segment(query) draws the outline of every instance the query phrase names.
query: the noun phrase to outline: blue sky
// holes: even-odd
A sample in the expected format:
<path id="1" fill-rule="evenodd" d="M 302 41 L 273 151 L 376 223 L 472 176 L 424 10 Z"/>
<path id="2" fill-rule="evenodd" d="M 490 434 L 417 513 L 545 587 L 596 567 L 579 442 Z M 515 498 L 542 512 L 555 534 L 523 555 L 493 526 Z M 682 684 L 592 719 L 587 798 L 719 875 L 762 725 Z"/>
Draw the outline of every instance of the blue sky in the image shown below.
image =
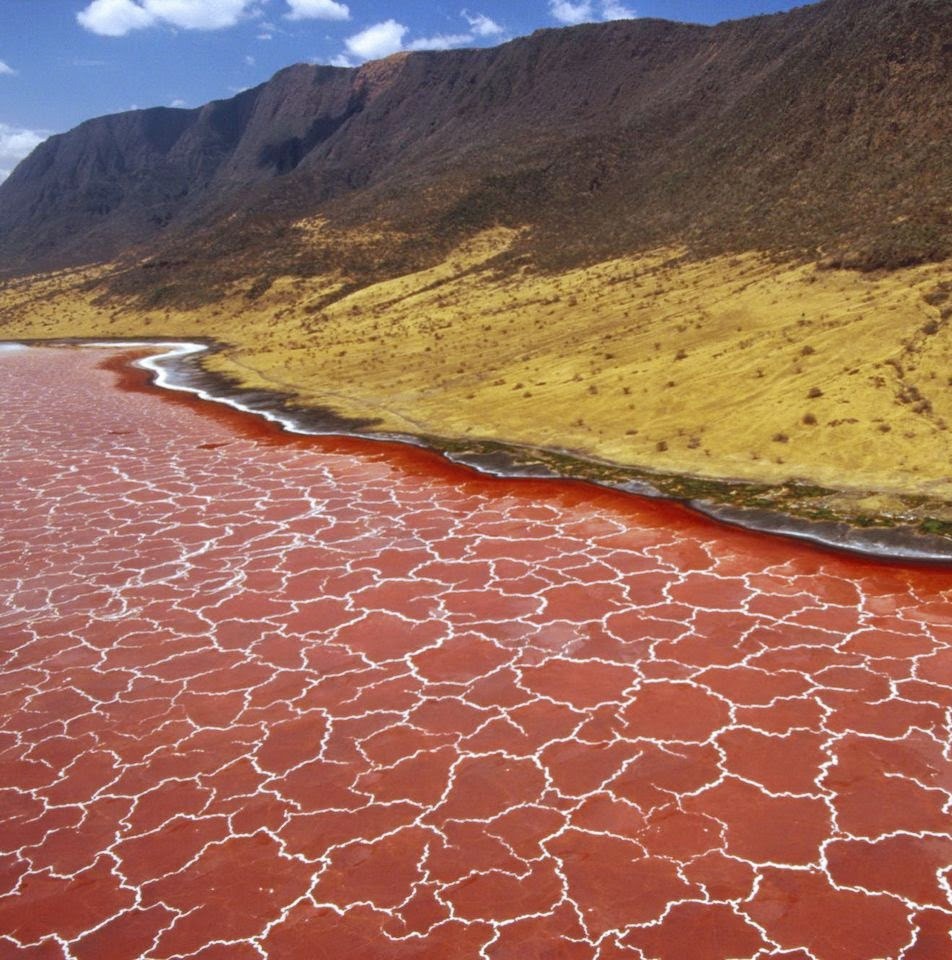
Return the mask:
<path id="1" fill-rule="evenodd" d="M 463 0 L 135 0 L 0 0 L 0 179 L 45 136 L 69 129 L 87 118 L 137 107 L 164 106 L 194 107 L 259 83 L 290 63 L 306 61 L 352 65 L 403 49 L 494 45 L 537 29 L 587 21 L 642 16 L 707 23 L 788 9 L 799 4 L 790 0 Z"/>

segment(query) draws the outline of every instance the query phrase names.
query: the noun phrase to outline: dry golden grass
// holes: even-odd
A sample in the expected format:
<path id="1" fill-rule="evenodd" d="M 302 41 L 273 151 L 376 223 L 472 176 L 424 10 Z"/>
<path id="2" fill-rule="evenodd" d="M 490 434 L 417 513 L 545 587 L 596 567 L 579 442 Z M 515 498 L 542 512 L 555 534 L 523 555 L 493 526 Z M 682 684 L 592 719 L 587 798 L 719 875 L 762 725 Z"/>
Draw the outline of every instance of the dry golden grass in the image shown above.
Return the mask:
<path id="1" fill-rule="evenodd" d="M 385 429 L 448 437 L 495 439 L 546 446 L 667 472 L 781 483 L 794 479 L 848 491 L 872 491 L 871 509 L 900 494 L 951 500 L 952 329 L 935 292 L 950 275 L 942 264 L 877 275 L 776 264 L 758 255 L 695 262 L 668 250 L 553 276 L 496 273 L 491 261 L 516 235 L 502 228 L 482 234 L 436 268 L 364 288 L 318 310 L 346 278 L 281 279 L 262 297 L 250 303 L 241 290 L 226 291 L 219 305 L 195 311 L 141 313 L 119 302 L 107 309 L 94 306 L 94 292 L 80 292 L 77 273 L 10 283 L 0 293 L 0 336 L 7 338 L 81 336 L 214 337 L 230 346 L 207 365 L 247 386 L 279 388 L 345 415 L 380 418 Z"/>

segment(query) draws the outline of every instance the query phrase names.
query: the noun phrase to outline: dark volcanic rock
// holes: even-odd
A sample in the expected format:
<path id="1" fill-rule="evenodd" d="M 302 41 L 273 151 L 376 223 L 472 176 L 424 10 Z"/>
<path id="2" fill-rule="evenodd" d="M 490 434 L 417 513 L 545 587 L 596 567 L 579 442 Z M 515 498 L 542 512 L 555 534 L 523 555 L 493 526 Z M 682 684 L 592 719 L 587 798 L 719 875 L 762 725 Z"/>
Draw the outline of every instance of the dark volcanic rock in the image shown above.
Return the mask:
<path id="1" fill-rule="evenodd" d="M 0 270 L 7 274 L 108 259 L 132 250 L 170 257 L 229 259 L 247 253 L 249 263 L 267 263 L 290 220 L 319 212 L 349 224 L 385 219 L 436 248 L 491 222 L 534 225 L 529 252 L 558 266 L 677 240 L 707 252 L 753 248 L 818 253 L 850 266 L 894 266 L 944 256 L 952 249 L 952 4 L 947 0 L 828 0 L 787 13 L 705 27 L 652 20 L 624 21 L 540 32 L 493 49 L 402 54 L 352 70 L 302 64 L 282 71 L 262 86 L 196 110 L 152 109 L 96 119 L 42 144 L 0 187 Z M 274 270 L 320 268 L 300 253 Z"/>

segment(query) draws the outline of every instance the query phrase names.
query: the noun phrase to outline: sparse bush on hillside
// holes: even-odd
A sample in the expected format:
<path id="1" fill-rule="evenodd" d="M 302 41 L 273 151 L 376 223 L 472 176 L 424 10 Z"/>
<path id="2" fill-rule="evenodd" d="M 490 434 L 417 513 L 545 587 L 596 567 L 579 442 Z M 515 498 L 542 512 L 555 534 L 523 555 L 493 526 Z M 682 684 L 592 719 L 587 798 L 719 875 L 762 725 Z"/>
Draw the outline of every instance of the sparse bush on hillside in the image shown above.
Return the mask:
<path id="1" fill-rule="evenodd" d="M 935 223 L 923 223 L 912 221 L 904 221 L 890 225 L 877 235 L 865 246 L 853 252 L 844 254 L 834 260 L 834 265 L 869 272 L 876 270 L 893 270 L 943 260 L 952 255 L 952 228 Z"/>

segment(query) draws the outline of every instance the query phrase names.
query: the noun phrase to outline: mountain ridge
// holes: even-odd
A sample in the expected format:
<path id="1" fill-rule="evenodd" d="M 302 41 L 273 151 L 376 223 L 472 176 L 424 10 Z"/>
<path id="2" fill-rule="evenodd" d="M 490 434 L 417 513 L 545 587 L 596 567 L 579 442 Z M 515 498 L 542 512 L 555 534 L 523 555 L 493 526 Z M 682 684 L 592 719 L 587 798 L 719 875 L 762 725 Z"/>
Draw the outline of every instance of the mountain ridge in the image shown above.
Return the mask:
<path id="1" fill-rule="evenodd" d="M 275 257 L 264 248 L 288 241 L 287 225 L 319 214 L 347 228 L 383 223 L 419 239 L 419 256 L 438 256 L 466 235 L 495 223 L 530 227 L 533 239 L 521 248 L 546 268 L 681 241 L 702 252 L 760 249 L 866 266 L 897 266 L 945 256 L 952 247 L 952 166 L 939 147 L 952 136 L 952 5 L 934 0 L 828 0 L 786 12 L 708 26 L 639 19 L 544 30 L 493 48 L 400 54 L 353 69 L 294 64 L 255 88 L 192 110 L 160 108 L 96 118 L 39 146 L 0 187 L 0 269 L 7 275 L 113 260 L 126 253 L 167 259 L 199 235 L 212 258 L 242 252 L 236 229 L 248 243 L 231 273 L 251 273 L 265 259 L 264 275 L 325 269 L 327 260 L 300 248 Z M 343 253 L 341 267 L 352 274 L 366 265 Z M 202 252 L 187 257 L 204 276 Z"/>

